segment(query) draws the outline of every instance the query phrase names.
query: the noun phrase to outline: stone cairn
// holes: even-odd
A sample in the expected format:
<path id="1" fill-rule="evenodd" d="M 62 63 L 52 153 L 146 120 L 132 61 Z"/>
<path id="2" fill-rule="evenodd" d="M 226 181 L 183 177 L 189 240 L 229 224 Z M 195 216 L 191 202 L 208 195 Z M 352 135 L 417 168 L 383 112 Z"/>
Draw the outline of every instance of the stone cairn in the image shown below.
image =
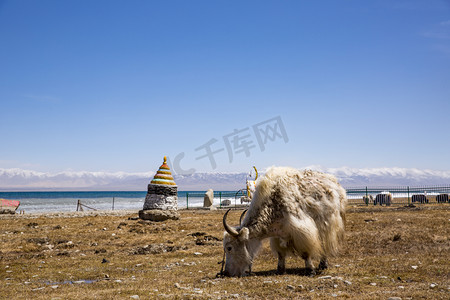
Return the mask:
<path id="1" fill-rule="evenodd" d="M 173 178 L 169 167 L 167 164 L 167 159 L 165 156 L 163 163 L 158 170 L 148 186 L 148 190 L 143 208 L 144 209 L 139 211 L 139 216 L 141 219 L 155 221 L 163 221 L 169 219 L 175 220 L 179 219 L 178 207 L 177 186 Z"/>

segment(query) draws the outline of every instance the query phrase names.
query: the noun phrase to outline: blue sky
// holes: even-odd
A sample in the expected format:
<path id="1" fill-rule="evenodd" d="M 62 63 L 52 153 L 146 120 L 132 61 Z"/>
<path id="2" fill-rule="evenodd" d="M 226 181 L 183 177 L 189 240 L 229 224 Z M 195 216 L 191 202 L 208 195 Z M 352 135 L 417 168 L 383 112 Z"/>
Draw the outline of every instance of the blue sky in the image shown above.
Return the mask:
<path id="1" fill-rule="evenodd" d="M 274 165 L 368 168 L 391 167 L 450 170 L 450 1 L 108 1 L 0 1 L 0 168 L 20 168 L 45 172 L 74 171 L 146 172 L 156 170 L 165 154 L 173 161 L 176 155 L 185 152 L 180 168 L 212 172 L 249 171 L 253 165 L 263 168 Z M 284 124 L 286 140 L 276 136 L 267 140 L 263 151 L 258 143 L 252 126 L 276 117 Z M 231 160 L 224 139 L 236 129 L 241 132 L 237 137 L 254 148 L 231 148 Z M 217 167 L 212 168 L 208 157 L 199 159 L 205 150 L 194 150 L 214 139 L 212 150 L 225 149 L 213 156 Z"/>

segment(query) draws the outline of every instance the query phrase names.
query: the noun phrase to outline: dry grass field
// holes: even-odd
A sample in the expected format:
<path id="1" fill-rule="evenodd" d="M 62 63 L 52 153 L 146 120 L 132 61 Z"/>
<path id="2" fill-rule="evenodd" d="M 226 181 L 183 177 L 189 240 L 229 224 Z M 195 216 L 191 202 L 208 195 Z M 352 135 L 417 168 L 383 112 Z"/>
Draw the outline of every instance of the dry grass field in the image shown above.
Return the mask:
<path id="1" fill-rule="evenodd" d="M 136 219 L 138 212 L 120 215 L 79 214 L 0 216 L 0 298 L 5 299 L 249 299 L 330 299 L 341 298 L 364 299 L 388 299 L 395 296 L 404 299 L 450 299 L 450 207 L 446 204 L 416 208 L 392 207 L 349 207 L 346 226 L 347 238 L 340 255 L 330 259 L 330 268 L 313 277 L 304 276 L 302 259 L 292 258 L 287 259 L 287 275 L 275 275 L 276 259 L 272 256 L 267 242 L 254 263 L 252 276 L 241 278 L 217 278 L 223 253 L 221 242 L 223 233 L 222 220 L 223 211 L 205 211 L 197 210 L 181 211 L 181 220 L 158 223 Z M 241 211 L 233 211 L 229 217 L 230 223 L 237 224 Z"/>

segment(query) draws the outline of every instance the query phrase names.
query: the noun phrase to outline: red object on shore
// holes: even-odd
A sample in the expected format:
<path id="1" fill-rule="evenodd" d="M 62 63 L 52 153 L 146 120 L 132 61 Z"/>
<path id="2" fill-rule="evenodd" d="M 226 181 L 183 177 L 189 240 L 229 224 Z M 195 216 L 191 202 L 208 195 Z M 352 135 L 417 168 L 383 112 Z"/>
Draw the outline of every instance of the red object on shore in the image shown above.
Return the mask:
<path id="1" fill-rule="evenodd" d="M 20 201 L 16 200 L 14 200 L 0 199 L 0 210 L 11 210 L 16 211 L 20 204 Z"/>

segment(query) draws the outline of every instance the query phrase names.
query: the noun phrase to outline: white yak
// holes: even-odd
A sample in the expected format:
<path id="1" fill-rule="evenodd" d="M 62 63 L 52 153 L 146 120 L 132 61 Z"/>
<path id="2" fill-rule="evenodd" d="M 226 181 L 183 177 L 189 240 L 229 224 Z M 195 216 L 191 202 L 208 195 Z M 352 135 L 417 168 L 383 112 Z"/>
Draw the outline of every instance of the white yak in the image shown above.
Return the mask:
<path id="1" fill-rule="evenodd" d="M 305 260 L 306 270 L 310 275 L 316 273 L 311 259 L 320 258 L 319 269 L 327 269 L 327 257 L 337 254 L 340 245 L 344 236 L 345 209 L 347 201 L 346 193 L 334 176 L 309 170 L 303 171 L 285 167 L 272 167 L 266 172 L 265 176 L 258 181 L 253 199 L 242 223 L 236 228 L 229 226 L 226 221 L 228 210 L 223 217 L 223 223 L 225 230 L 223 244 L 226 258 L 224 276 L 243 276 L 251 272 L 252 263 L 264 239 L 269 238 L 272 250 L 278 258 L 277 273 L 285 273 L 285 259 L 287 254 L 299 255 Z"/>

